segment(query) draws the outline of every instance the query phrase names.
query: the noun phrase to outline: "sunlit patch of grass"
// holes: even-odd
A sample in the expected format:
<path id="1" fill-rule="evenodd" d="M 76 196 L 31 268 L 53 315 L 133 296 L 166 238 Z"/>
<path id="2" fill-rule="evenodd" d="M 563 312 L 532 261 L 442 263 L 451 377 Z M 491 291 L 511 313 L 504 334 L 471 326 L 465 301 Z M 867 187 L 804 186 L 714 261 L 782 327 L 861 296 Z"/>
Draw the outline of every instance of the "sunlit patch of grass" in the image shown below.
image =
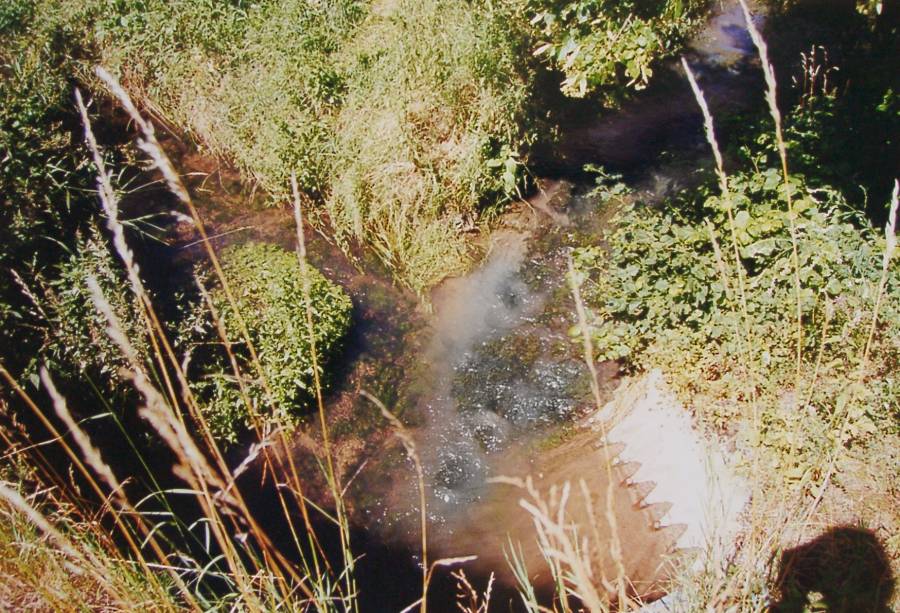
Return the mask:
<path id="1" fill-rule="evenodd" d="M 106 539 L 98 540 L 96 531 L 103 529 L 84 520 L 76 513 L 67 514 L 62 507 L 55 507 L 45 518 L 65 541 L 62 545 L 49 534 L 41 532 L 33 519 L 11 504 L 6 497 L 0 499 L 0 608 L 7 610 L 104 610 L 108 611 L 159 610 L 176 610 L 181 605 L 166 592 L 154 589 L 150 579 L 138 565 L 121 556 L 114 547 L 104 548 L 99 542 L 111 543 Z M 43 517 L 43 513 L 35 508 L 35 499 L 47 498 L 46 493 L 23 496 L 9 483 L 2 485 Z M 87 559 L 99 560 L 99 567 L 92 568 L 83 563 Z"/>

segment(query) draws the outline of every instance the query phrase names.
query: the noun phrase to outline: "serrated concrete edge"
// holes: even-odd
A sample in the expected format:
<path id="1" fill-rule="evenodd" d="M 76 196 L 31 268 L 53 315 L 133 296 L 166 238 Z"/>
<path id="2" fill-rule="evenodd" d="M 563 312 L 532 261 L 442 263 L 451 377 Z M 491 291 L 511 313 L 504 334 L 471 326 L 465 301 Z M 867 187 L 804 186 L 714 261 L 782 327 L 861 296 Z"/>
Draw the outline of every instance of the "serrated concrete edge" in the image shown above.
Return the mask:
<path id="1" fill-rule="evenodd" d="M 727 454 L 713 441 L 709 441 L 693 427 L 690 415 L 665 382 L 662 372 L 658 369 L 623 384 L 608 404 L 587 421 L 599 433 L 606 432 L 606 442 L 621 449 L 615 463 L 636 463 L 641 466 L 627 479 L 630 484 L 638 484 L 646 491 L 648 481 L 656 484 L 643 500 L 643 506 L 659 503 L 671 503 L 671 508 L 660 520 L 660 528 L 681 524 L 687 527 L 676 542 L 676 549 L 698 549 L 707 560 L 699 559 L 696 563 L 698 568 L 708 560 L 725 560 L 730 556 L 741 528 L 741 515 L 750 497 L 749 484 L 737 475 L 729 464 Z"/>

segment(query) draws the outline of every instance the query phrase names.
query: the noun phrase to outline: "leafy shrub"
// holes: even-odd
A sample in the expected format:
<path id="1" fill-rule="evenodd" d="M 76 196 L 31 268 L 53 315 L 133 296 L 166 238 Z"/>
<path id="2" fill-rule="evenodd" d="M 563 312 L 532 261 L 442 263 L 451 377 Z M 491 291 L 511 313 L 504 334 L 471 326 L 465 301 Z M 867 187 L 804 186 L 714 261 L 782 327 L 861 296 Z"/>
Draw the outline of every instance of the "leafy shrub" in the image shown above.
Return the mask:
<path id="1" fill-rule="evenodd" d="M 13 275 L 13 270 L 27 283 L 32 284 L 32 273 L 45 273 L 67 257 L 68 250 L 75 247 L 77 230 L 87 228 L 86 221 L 97 209 L 89 190 L 94 186 L 94 177 L 72 132 L 75 113 L 70 101 L 71 36 L 74 25 L 63 19 L 44 18 L 32 2 L 11 2 L 0 7 L 0 350 L 9 369 L 16 371 L 26 366 L 41 343 L 46 323 L 34 314 Z"/>
<path id="2" fill-rule="evenodd" d="M 601 359 L 623 359 L 633 367 L 661 366 L 670 374 L 676 386 L 690 398 L 703 397 L 704 421 L 720 428 L 730 427 L 740 406 L 731 401 L 755 395 L 769 397 L 761 431 L 753 435 L 757 443 L 771 446 L 786 454 L 824 448 L 837 434 L 833 421 L 836 415 L 852 414 L 843 444 L 860 439 L 882 427 L 897 429 L 896 382 L 890 373 L 900 354 L 896 339 L 900 333 L 900 278 L 891 275 L 882 305 L 871 363 L 866 365 L 866 385 L 850 385 L 860 368 L 881 275 L 884 239 L 850 211 L 840 194 L 832 190 L 806 188 L 803 178 L 792 177 L 802 292 L 804 377 L 822 376 L 808 391 L 808 412 L 786 411 L 780 396 L 794 384 L 796 357 L 794 271 L 787 210 L 778 172 L 774 169 L 731 176 L 735 236 L 745 274 L 743 299 L 735 267 L 726 202 L 709 190 L 699 190 L 699 198 L 676 198 L 655 209 L 632 203 L 622 208 L 607 248 L 591 247 L 577 250 L 576 259 L 596 321 L 592 331 Z"/>
<path id="3" fill-rule="evenodd" d="M 281 418 L 297 419 L 313 395 L 313 369 L 301 270 L 297 256 L 276 246 L 257 243 L 228 247 L 221 256 L 225 276 L 233 292 L 239 314 L 246 324 L 262 370 L 258 370 L 244 341 L 239 320 L 221 287 L 214 289 L 210 296 L 234 349 L 249 398 L 256 411 L 263 412 L 263 407 L 270 407 Z M 225 440 L 234 441 L 241 429 L 250 425 L 250 416 L 224 351 L 217 351 L 203 364 L 204 376 L 195 383 L 202 398 L 206 399 L 206 411 L 213 433 Z M 335 356 L 350 325 L 352 304 L 345 292 L 314 269 L 308 267 L 314 333 L 320 378 L 324 376 L 327 361 Z M 221 342 L 205 308 L 201 306 L 195 317 L 221 349 Z"/>
<path id="4" fill-rule="evenodd" d="M 124 332 L 140 355 L 147 356 L 148 352 L 144 323 L 141 317 L 141 306 L 131 290 L 124 273 L 110 253 L 98 231 L 93 231 L 88 238 L 78 242 L 75 249 L 56 268 L 51 277 L 40 279 L 41 291 L 38 307 L 46 323 L 46 339 L 41 356 L 57 372 L 90 377 L 98 386 L 114 391 L 121 389 L 120 368 L 129 367 L 119 348 L 107 334 L 108 321 L 97 311 L 86 283 L 89 275 L 94 277 L 121 324 Z"/>
<path id="5" fill-rule="evenodd" d="M 651 64 L 659 58 L 673 52 L 677 44 L 699 21 L 701 11 L 708 3 L 704 0 L 656 0 L 649 2 L 613 0 L 583 0 L 562 3 L 552 0 L 527 0 L 527 7 L 533 16 L 532 23 L 538 26 L 545 41 L 535 52 L 544 56 L 565 74 L 561 90 L 568 95 L 578 97 L 606 88 L 607 93 L 624 82 L 638 89 L 644 88 L 652 75 Z"/>

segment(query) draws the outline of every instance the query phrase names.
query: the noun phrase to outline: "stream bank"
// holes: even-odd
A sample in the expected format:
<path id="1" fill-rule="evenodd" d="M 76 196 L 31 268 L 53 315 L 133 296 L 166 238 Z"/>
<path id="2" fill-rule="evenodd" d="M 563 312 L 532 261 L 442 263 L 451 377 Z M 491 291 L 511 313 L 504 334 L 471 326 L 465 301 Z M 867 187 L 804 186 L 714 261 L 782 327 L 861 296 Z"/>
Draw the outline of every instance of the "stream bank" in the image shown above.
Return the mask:
<path id="1" fill-rule="evenodd" d="M 515 601 L 515 586 L 502 554 L 506 535 L 528 543 L 534 528 L 516 505 L 518 494 L 491 484 L 491 476 L 543 474 L 546 483 L 582 475 L 592 492 L 606 492 L 609 481 L 600 469 L 604 454 L 596 445 L 596 434 L 573 431 L 572 425 L 595 411 L 581 357 L 567 335 L 573 312 L 563 274 L 569 249 L 601 238 L 614 206 L 599 202 L 581 168 L 595 162 L 623 175 L 635 194 L 650 204 L 694 182 L 694 169 L 708 158 L 695 103 L 683 78 L 673 66 L 661 68 L 653 86 L 615 113 L 599 111 L 565 127 L 557 158 L 542 165 L 559 178 L 542 180 L 539 193 L 506 214 L 484 247 L 485 261 L 469 275 L 441 283 L 432 296 L 434 315 L 426 316 L 416 309 L 414 297 L 394 287 L 383 274 L 364 272 L 332 245 L 306 227 L 312 263 L 347 290 L 354 302 L 354 324 L 346 354 L 327 402 L 338 467 L 347 489 L 347 505 L 355 526 L 353 543 L 363 557 L 358 566 L 358 580 L 368 595 L 364 610 L 397 610 L 415 600 L 419 577 L 417 565 L 418 514 L 415 482 L 402 449 L 392 441 L 381 416 L 358 392 L 372 391 L 413 428 L 425 470 L 430 538 L 433 556 L 479 555 L 480 561 L 469 569 L 473 585 L 483 586 L 491 572 L 498 572 L 497 600 Z M 195 177 L 192 186 L 216 247 L 253 238 L 293 248 L 296 232 L 288 210 L 245 208 L 252 196 L 228 170 L 185 152 L 175 164 Z M 716 108 L 748 105 L 760 92 L 746 33 L 738 26 L 736 2 L 729 2 L 691 46 L 689 57 Z M 661 561 L 675 539 L 653 529 L 645 514 L 634 513 L 634 492 L 615 483 L 613 504 L 625 527 L 629 552 L 652 552 L 642 561 L 630 561 L 638 596 L 660 595 Z M 311 483 L 319 482 L 315 426 L 297 440 L 296 459 Z M 454 581 L 444 573 L 438 573 L 432 587 L 433 610 L 453 603 Z M 256 492 L 257 512 L 268 516 L 269 491 L 259 491 L 260 475 L 249 474 L 241 485 Z M 198 258 L 202 246 L 190 243 L 186 235 L 172 247 L 186 263 Z M 601 386 L 608 399 L 617 383 L 617 365 L 610 363 L 601 366 Z M 530 546 L 527 561 L 531 569 L 543 563 L 540 552 Z M 544 571 L 536 586 L 547 597 L 553 590 Z M 273 539 L 291 542 L 278 526 L 272 526 Z M 309 493 L 315 499 L 326 499 L 320 482 Z"/>

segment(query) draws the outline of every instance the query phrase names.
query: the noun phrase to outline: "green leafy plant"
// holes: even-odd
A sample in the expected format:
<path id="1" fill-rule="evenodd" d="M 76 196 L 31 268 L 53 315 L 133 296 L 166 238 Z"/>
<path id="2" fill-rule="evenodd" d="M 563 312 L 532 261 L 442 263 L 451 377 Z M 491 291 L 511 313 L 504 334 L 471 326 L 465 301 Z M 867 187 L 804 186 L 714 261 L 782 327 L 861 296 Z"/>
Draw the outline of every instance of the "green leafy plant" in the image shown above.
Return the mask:
<path id="1" fill-rule="evenodd" d="M 127 365 L 118 348 L 108 335 L 106 322 L 95 308 L 87 283 L 88 276 L 95 279 L 139 354 L 145 357 L 149 354 L 144 332 L 145 323 L 141 316 L 141 306 L 129 290 L 126 277 L 110 254 L 99 231 L 93 231 L 88 238 L 79 241 L 72 253 L 57 266 L 53 275 L 47 278 L 40 277 L 40 297 L 35 297 L 35 307 L 46 321 L 46 338 L 42 357 L 60 371 L 76 377 L 85 376 L 114 390 L 119 389 L 123 383 L 119 374 L 120 369 Z"/>
<path id="2" fill-rule="evenodd" d="M 313 365 L 307 324 L 301 270 L 297 256 L 274 245 L 256 243 L 228 247 L 222 254 L 222 265 L 228 284 L 233 288 L 236 312 L 222 287 L 215 288 L 209 293 L 214 311 L 218 314 L 237 360 L 248 398 L 254 411 L 265 413 L 275 412 L 279 418 L 296 419 L 302 415 L 313 396 Z M 206 400 L 205 410 L 214 434 L 226 440 L 234 441 L 242 429 L 250 425 L 250 413 L 229 363 L 205 304 L 201 306 L 193 324 L 207 330 L 217 349 L 210 358 L 201 358 L 203 374 L 196 388 Z M 346 293 L 316 270 L 308 268 L 319 376 L 324 377 L 328 360 L 335 356 L 350 325 L 352 304 Z M 259 362 L 255 364 L 243 337 L 242 320 L 246 325 Z"/>
<path id="3" fill-rule="evenodd" d="M 576 97 L 622 85 L 641 89 L 646 86 L 653 73 L 651 65 L 656 60 L 672 52 L 679 41 L 696 25 L 700 12 L 707 4 L 702 0 L 659 0 L 652 2 L 609 0 L 582 0 L 575 2 L 559 2 L 543 0 L 528 0 L 527 7 L 532 16 L 532 24 L 538 28 L 545 41 L 535 51 L 536 55 L 544 56 L 566 75 L 560 87 L 565 94 Z"/>
<path id="4" fill-rule="evenodd" d="M 668 361 L 665 346 L 692 353 L 687 363 L 708 371 L 698 380 L 685 372 L 684 384 L 695 391 L 732 370 L 747 351 L 769 369 L 768 385 L 776 387 L 786 382 L 792 371 L 793 355 L 783 342 L 785 329 L 789 331 L 794 294 L 789 281 L 793 273 L 786 211 L 777 170 L 741 174 L 731 177 L 735 238 L 746 275 L 745 288 L 748 325 L 741 321 L 736 274 L 728 254 L 730 230 L 724 200 L 718 195 L 671 199 L 659 210 L 631 203 L 621 210 L 607 249 L 597 246 L 578 249 L 575 255 L 582 273 L 591 279 L 586 291 L 596 312 L 595 340 L 601 359 L 625 359 L 634 365 Z M 881 241 L 833 190 L 808 190 L 798 176 L 791 180 L 799 241 L 800 278 L 803 284 L 804 351 L 811 361 L 821 342 L 821 329 L 827 304 L 830 334 L 840 330 L 841 347 L 834 346 L 848 371 L 855 365 L 854 358 L 866 341 L 865 313 L 873 308 L 881 269 Z M 880 338 L 889 339 L 897 324 L 896 309 L 885 301 L 886 313 Z M 897 297 L 900 287 L 893 277 L 889 283 L 889 294 Z M 745 337 L 747 327 L 754 331 L 752 340 Z"/>

